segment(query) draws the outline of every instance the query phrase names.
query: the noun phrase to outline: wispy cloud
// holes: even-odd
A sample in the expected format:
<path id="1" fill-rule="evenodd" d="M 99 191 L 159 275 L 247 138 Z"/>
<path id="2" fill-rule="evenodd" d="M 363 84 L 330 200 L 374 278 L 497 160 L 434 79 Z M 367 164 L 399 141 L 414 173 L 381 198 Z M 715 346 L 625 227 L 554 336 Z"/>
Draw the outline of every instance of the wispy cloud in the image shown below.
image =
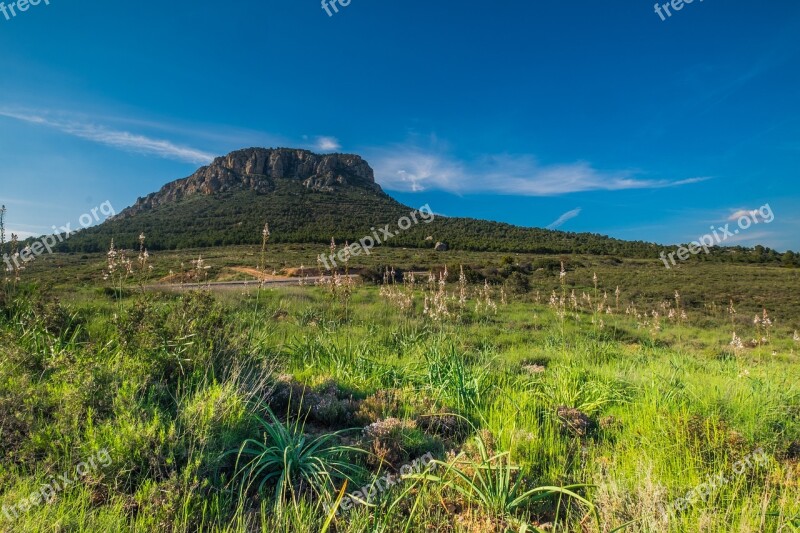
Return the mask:
<path id="1" fill-rule="evenodd" d="M 0 197 L 0 205 L 18 205 L 27 207 L 46 208 L 52 210 L 64 210 L 64 205 L 60 205 L 49 203 L 39 202 L 41 201 L 23 200 L 10 198 Z"/>
<path id="2" fill-rule="evenodd" d="M 560 227 L 565 223 L 570 220 L 576 217 L 581 213 L 582 209 L 581 208 L 577 208 L 563 214 L 554 222 L 547 226 L 547 229 L 556 229 Z"/>
<path id="3" fill-rule="evenodd" d="M 189 147 L 179 145 L 167 140 L 157 139 L 125 131 L 113 129 L 92 123 L 74 120 L 64 120 L 52 119 L 42 115 L 12 111 L 0 110 L 0 116 L 11 118 L 29 123 L 48 127 L 76 137 L 131 152 L 153 155 L 162 158 L 198 164 L 206 164 L 213 160 L 213 154 Z"/>
<path id="4" fill-rule="evenodd" d="M 743 217 L 757 220 L 760 218 L 764 218 L 759 209 L 737 209 L 732 212 L 729 216 L 727 220 L 732 222 L 737 221 Z"/>
<path id="5" fill-rule="evenodd" d="M 422 149 L 416 146 L 396 145 L 391 147 L 368 151 L 369 159 L 373 164 L 378 182 L 387 189 L 398 191 L 413 192 L 435 189 L 460 194 L 484 192 L 488 193 L 533 196 L 552 196 L 570 193 L 603 190 L 607 191 L 672 187 L 700 182 L 710 178 L 699 177 L 677 180 L 664 180 L 642 179 L 633 171 L 606 172 L 597 170 L 587 162 L 547 165 L 541 164 L 535 157 L 528 155 L 486 155 L 471 161 L 462 161 L 442 151 Z"/>
<path id="6" fill-rule="evenodd" d="M 7 228 L 7 238 L 9 238 L 12 234 L 16 236 L 20 241 L 22 241 L 31 237 L 37 237 L 42 235 L 47 232 L 33 232 L 21 230 L 16 230 L 12 228 Z"/>
<path id="7" fill-rule="evenodd" d="M 338 151 L 342 147 L 338 139 L 334 137 L 326 136 L 321 136 L 317 137 L 315 147 L 318 150 L 328 152 Z"/>
<path id="8" fill-rule="evenodd" d="M 747 232 L 741 231 L 726 239 L 721 244 L 721 246 L 741 245 L 749 245 L 754 246 L 761 243 L 763 245 L 771 239 L 775 238 L 777 236 L 772 232 L 767 231 L 751 232 Z"/>

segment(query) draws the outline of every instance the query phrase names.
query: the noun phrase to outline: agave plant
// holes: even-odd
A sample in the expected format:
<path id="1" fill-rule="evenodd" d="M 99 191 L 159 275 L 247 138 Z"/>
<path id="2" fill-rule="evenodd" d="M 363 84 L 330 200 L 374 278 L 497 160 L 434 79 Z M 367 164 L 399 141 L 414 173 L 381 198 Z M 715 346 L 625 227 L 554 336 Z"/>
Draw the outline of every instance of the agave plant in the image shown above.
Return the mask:
<path id="1" fill-rule="evenodd" d="M 445 469 L 441 475 L 424 475 L 425 479 L 443 484 L 453 488 L 468 500 L 474 501 L 486 511 L 498 518 L 514 519 L 514 513 L 534 503 L 543 501 L 557 495 L 572 498 L 586 505 L 594 513 L 595 507 L 587 500 L 573 491 L 591 486 L 579 484 L 564 487 L 544 486 L 526 490 L 522 483 L 522 476 L 517 475 L 519 467 L 513 465 L 508 451 L 491 455 L 482 437 L 478 434 L 476 438 L 476 447 L 479 454 L 479 461 L 464 459 L 463 454 L 449 463 L 434 461 Z"/>
<path id="2" fill-rule="evenodd" d="M 362 476 L 363 469 L 347 461 L 347 457 L 354 453 L 367 453 L 358 448 L 339 444 L 338 439 L 346 430 L 322 435 L 312 438 L 304 433 L 304 425 L 300 420 L 281 422 L 269 408 L 265 407 L 269 421 L 257 415 L 256 420 L 262 432 L 262 439 L 246 439 L 238 450 L 230 450 L 225 455 L 237 455 L 234 479 L 240 479 L 240 498 L 253 489 L 260 493 L 268 489 L 273 491 L 275 503 L 279 508 L 288 497 L 296 503 L 300 494 L 311 493 L 321 498 L 335 491 L 337 483 L 343 480 L 351 481 Z"/>

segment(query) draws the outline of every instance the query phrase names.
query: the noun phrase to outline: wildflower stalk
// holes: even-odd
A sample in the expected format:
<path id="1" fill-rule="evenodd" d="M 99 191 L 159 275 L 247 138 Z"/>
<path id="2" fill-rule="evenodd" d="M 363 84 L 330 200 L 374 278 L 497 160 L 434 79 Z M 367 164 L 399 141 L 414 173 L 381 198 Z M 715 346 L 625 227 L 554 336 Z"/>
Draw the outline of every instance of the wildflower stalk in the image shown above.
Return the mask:
<path id="1" fill-rule="evenodd" d="M 10 253 L 12 264 L 12 270 L 14 274 L 13 280 L 16 285 L 20 280 L 20 271 L 25 267 L 19 265 L 20 254 L 19 247 L 18 236 L 12 232 L 10 241 L 11 253 Z"/>
<path id="2" fill-rule="evenodd" d="M 203 280 L 206 285 L 206 289 L 210 289 L 210 285 L 208 279 L 208 270 L 211 268 L 205 262 L 202 258 L 202 255 L 200 254 L 197 260 L 193 260 L 195 267 L 195 276 L 197 281 L 199 282 L 202 274 Z"/>
<path id="3" fill-rule="evenodd" d="M 264 229 L 262 231 L 262 243 L 260 255 L 260 260 L 258 269 L 260 273 L 261 283 L 262 288 L 265 279 L 266 263 L 266 258 L 267 244 L 271 235 L 268 223 L 265 223 Z"/>
<path id="4" fill-rule="evenodd" d="M 253 317 L 248 338 L 248 343 L 252 346 L 255 332 L 256 320 L 259 314 L 260 299 L 262 290 L 266 279 L 266 261 L 267 245 L 271 234 L 269 228 L 268 222 L 266 222 L 262 231 L 262 242 L 261 246 L 259 264 L 257 269 L 259 274 L 259 284 L 256 295 L 256 299 L 254 308 Z"/>
<path id="5" fill-rule="evenodd" d="M 595 338 L 597 339 L 599 316 L 598 310 L 596 306 L 592 306 L 593 314 L 593 330 Z M 595 271 L 593 274 L 594 298 L 596 303 L 598 299 L 598 288 L 599 280 Z"/>
<path id="6" fill-rule="evenodd" d="M 145 241 L 145 236 L 143 232 L 139 236 L 139 254 L 138 258 L 139 270 L 139 279 L 140 289 L 143 295 L 144 293 L 144 288 L 146 281 L 149 281 L 149 274 L 152 270 L 153 266 L 148 264 L 149 260 L 149 254 L 144 245 Z"/>
<path id="7" fill-rule="evenodd" d="M 3 282 L 3 291 L 4 301 L 6 301 L 10 295 L 10 283 L 11 281 L 9 277 L 10 273 L 13 272 L 13 266 L 6 266 L 5 261 L 6 257 L 5 252 L 6 245 L 5 226 L 6 205 L 2 205 L 0 208 L 0 268 L 3 272 L 2 278 Z"/>
<path id="8" fill-rule="evenodd" d="M 462 313 L 467 302 L 467 280 L 464 272 L 463 265 L 461 265 L 459 275 L 459 299 L 458 301 L 460 309 Z"/>
<path id="9" fill-rule="evenodd" d="M 566 292 L 566 272 L 564 262 L 561 261 L 560 279 L 559 277 L 562 293 L 561 298 L 559 302 L 560 308 L 559 316 L 563 355 L 566 356 L 565 318 Z"/>
<path id="10" fill-rule="evenodd" d="M 349 303 L 352 293 L 353 288 L 352 283 L 352 279 L 349 274 L 349 261 L 351 256 L 351 252 L 349 242 L 346 241 L 344 250 L 344 279 L 342 284 L 341 299 L 345 309 L 345 321 L 349 321 Z"/>
<path id="11" fill-rule="evenodd" d="M 728 311 L 731 321 L 733 333 L 732 334 L 732 339 L 730 345 L 733 349 L 735 353 L 744 348 L 743 342 L 742 341 L 737 334 L 735 324 L 736 310 L 733 303 L 732 298 L 729 305 Z"/>
<path id="12" fill-rule="evenodd" d="M 5 215 L 7 210 L 5 204 L 0 207 L 0 256 L 4 255 L 5 249 Z"/>
<path id="13" fill-rule="evenodd" d="M 104 280 L 110 281 L 113 293 L 117 301 L 120 313 L 122 308 L 122 301 L 124 284 L 133 273 L 133 267 L 132 263 L 128 258 L 125 250 L 117 249 L 112 238 L 109 250 L 107 253 L 107 265 L 106 270 L 103 276 Z"/>

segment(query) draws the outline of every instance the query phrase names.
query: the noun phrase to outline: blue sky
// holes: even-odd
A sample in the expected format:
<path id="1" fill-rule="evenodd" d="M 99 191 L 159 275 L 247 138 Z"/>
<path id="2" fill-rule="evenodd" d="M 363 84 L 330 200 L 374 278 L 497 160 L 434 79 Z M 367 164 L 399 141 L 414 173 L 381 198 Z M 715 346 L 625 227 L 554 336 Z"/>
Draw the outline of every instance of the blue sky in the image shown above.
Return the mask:
<path id="1" fill-rule="evenodd" d="M 536 1 L 532 2 L 445 2 L 353 0 L 330 18 L 317 0 L 119 2 L 48 0 L 0 23 L 0 200 L 8 205 L 8 226 L 23 235 L 42 234 L 109 200 L 119 210 L 169 181 L 187 176 L 211 157 L 249 146 L 284 146 L 357 153 L 367 158 L 387 193 L 412 206 L 428 204 L 439 214 L 500 220 L 520 225 L 596 232 L 621 238 L 666 243 L 689 242 L 729 219 L 734 212 L 770 204 L 776 219 L 736 235 L 736 243 L 800 250 L 800 3 L 793 0 L 696 0 L 662 22 L 651 2 Z"/>

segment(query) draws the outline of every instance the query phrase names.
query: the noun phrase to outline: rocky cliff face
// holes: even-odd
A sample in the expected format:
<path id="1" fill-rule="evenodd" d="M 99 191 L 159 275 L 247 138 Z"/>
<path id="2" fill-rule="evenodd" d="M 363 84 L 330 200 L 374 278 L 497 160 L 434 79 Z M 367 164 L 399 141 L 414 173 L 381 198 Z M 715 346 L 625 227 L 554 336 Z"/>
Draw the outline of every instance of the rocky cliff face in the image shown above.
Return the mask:
<path id="1" fill-rule="evenodd" d="M 340 187 L 353 186 L 380 192 L 381 188 L 375 183 L 373 169 L 360 156 L 345 154 L 319 155 L 306 150 L 280 148 L 276 149 L 251 148 L 233 152 L 225 156 L 216 158 L 210 165 L 202 167 L 191 176 L 168 184 L 158 192 L 139 199 L 133 206 L 120 213 L 120 219 L 198 194 L 208 195 L 237 190 L 251 190 L 261 194 L 267 194 L 275 188 L 274 179 L 298 180 L 310 191 L 333 191 Z"/>

